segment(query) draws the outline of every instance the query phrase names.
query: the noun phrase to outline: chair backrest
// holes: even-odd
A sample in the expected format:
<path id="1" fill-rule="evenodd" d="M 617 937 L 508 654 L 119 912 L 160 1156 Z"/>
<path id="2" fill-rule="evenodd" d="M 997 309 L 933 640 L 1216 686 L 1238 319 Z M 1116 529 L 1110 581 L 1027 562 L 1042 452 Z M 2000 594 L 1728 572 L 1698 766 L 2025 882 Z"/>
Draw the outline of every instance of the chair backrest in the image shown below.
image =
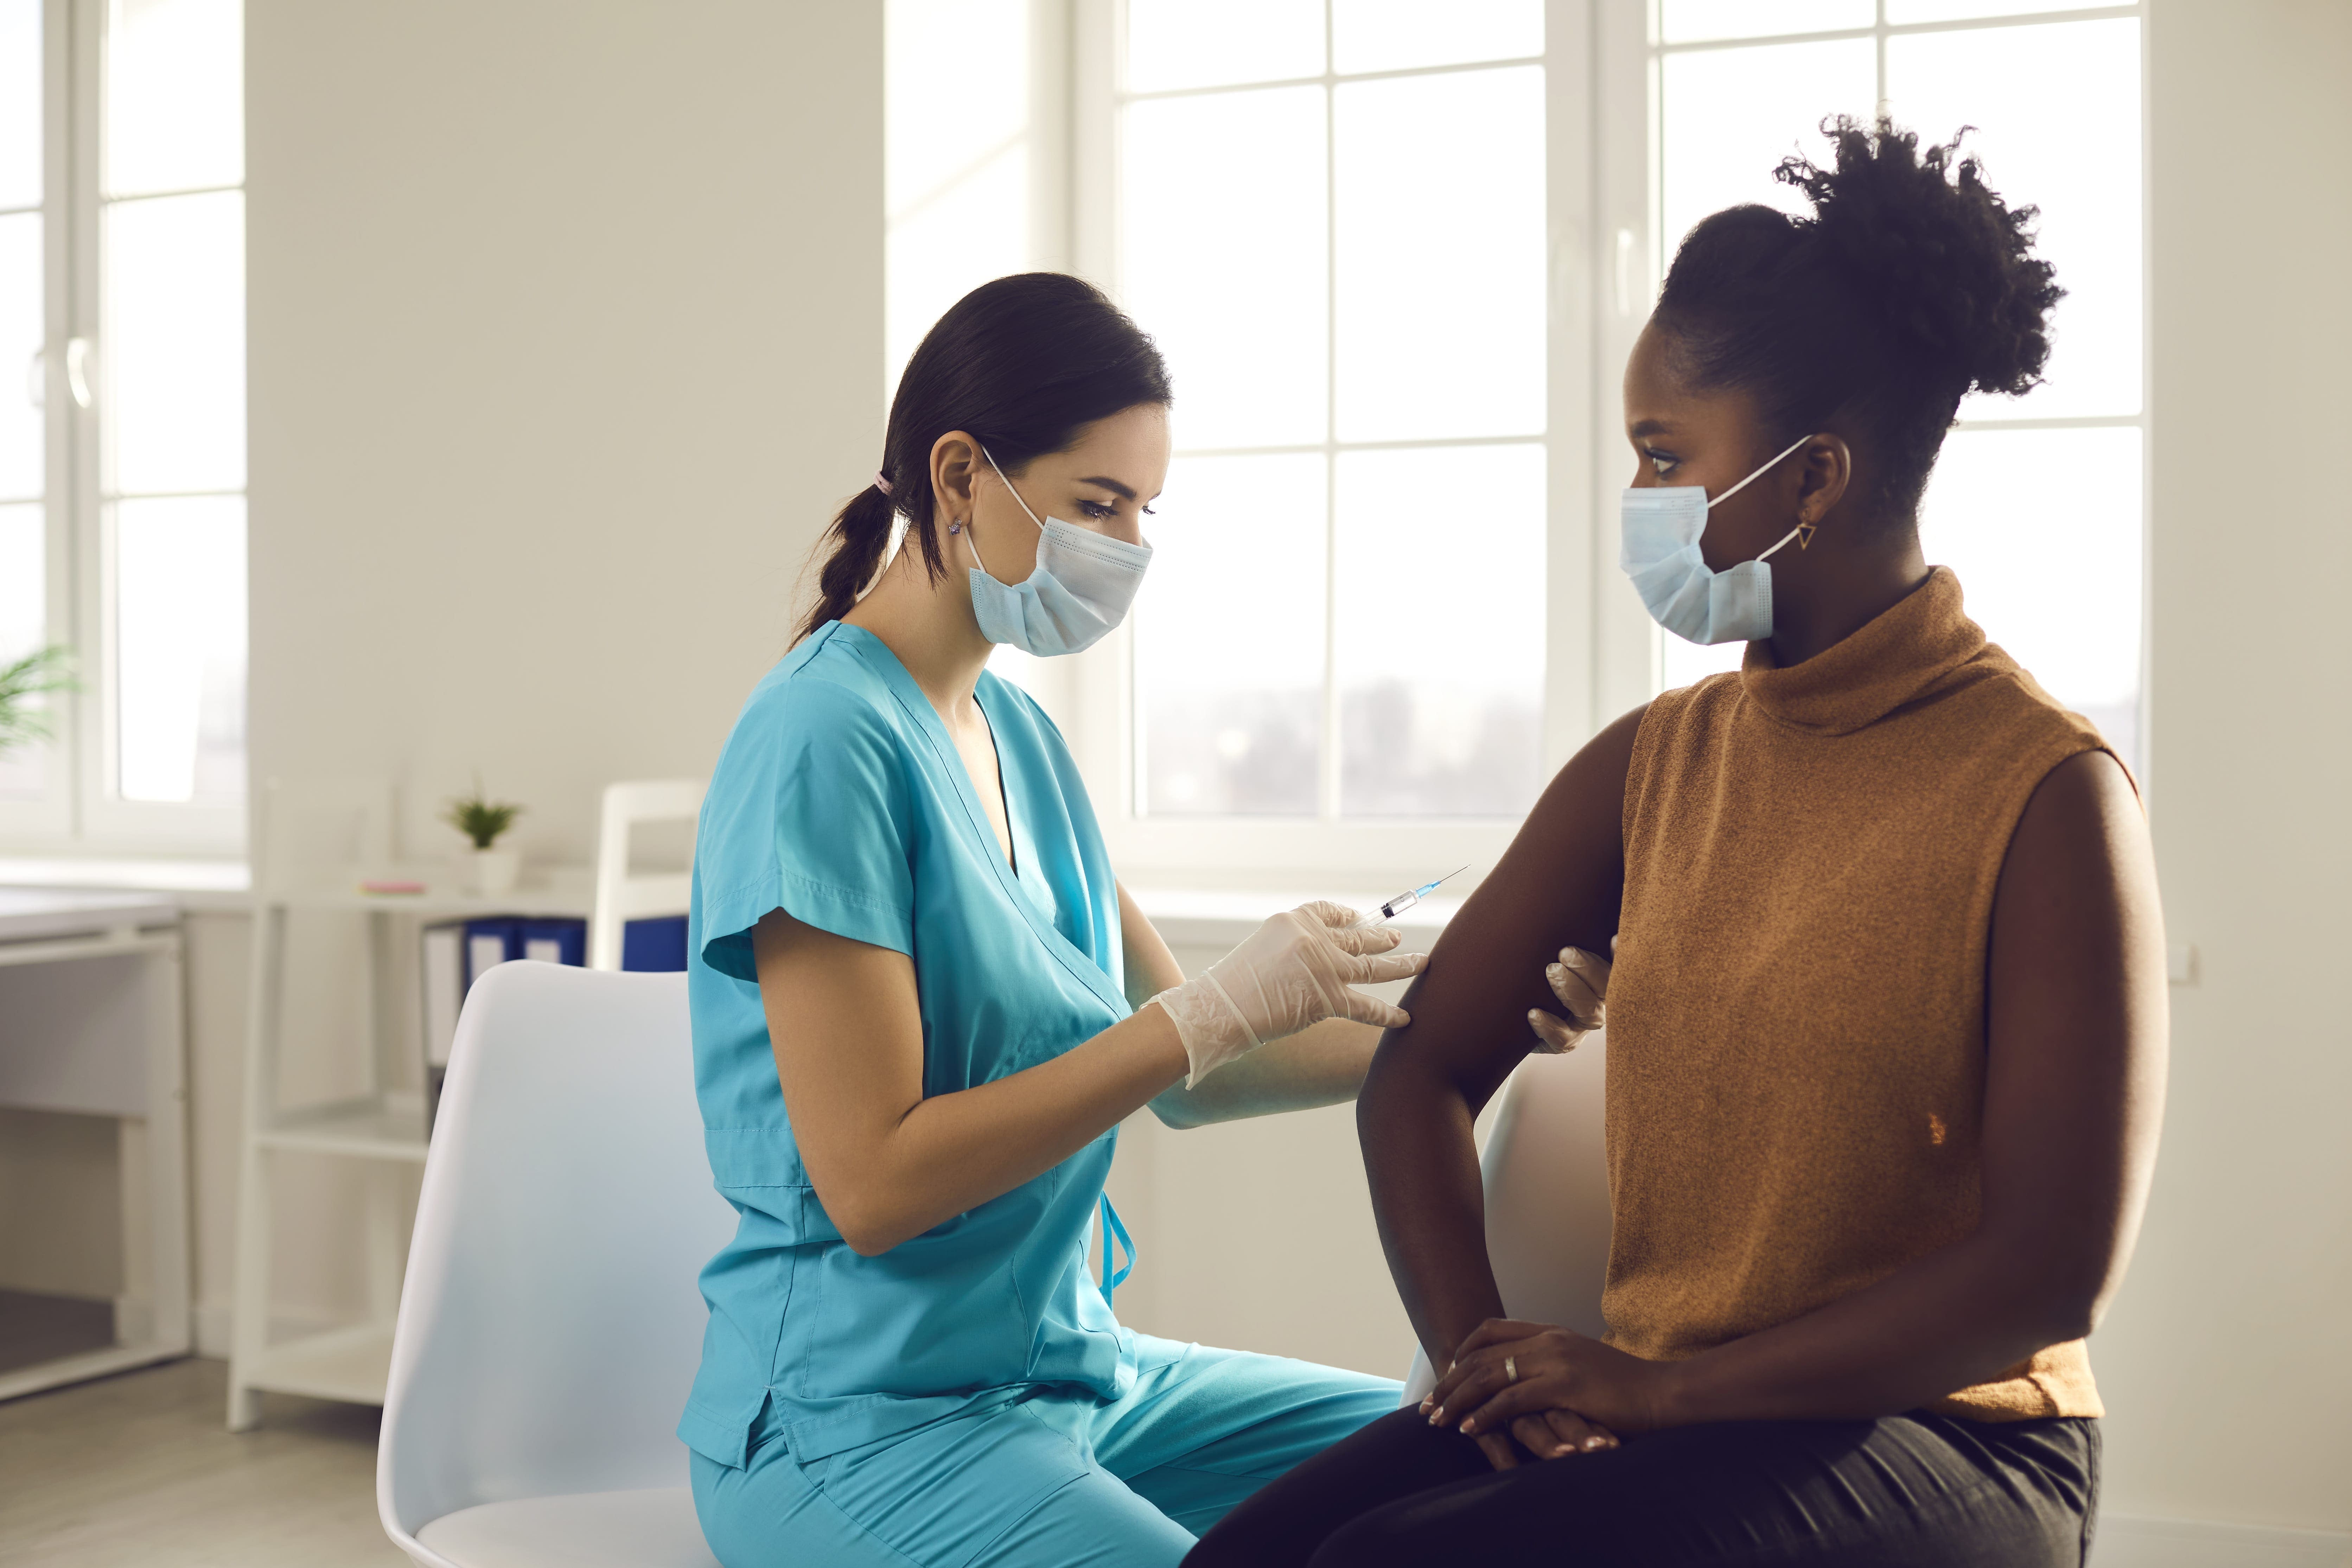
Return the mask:
<path id="1" fill-rule="evenodd" d="M 425 1171 L 395 1331 L 379 1449 L 378 1509 L 387 1532 L 415 1556 L 416 1531 L 438 1517 L 477 1504 L 540 1496 L 687 1484 L 687 1450 L 673 1434 L 698 1363 L 706 1315 L 697 1273 L 733 1231 L 735 1214 L 711 1185 L 695 1093 L 684 974 L 606 973 L 529 961 L 497 965 L 475 984 L 465 1003 Z"/>
<path id="2" fill-rule="evenodd" d="M 1599 1308 L 1606 1272 L 1612 1220 L 1603 1136 L 1603 1091 L 1606 1060 L 1605 1030 L 1588 1035 L 1570 1054 L 1529 1056 L 1511 1076 L 1481 1159 L 1488 1256 L 1506 1310 L 1514 1318 L 1564 1326 L 1598 1338 L 1606 1331 Z M 1416 1404 L 1434 1383 L 1426 1355 L 1417 1351 L 1407 1378 L 1405 1404 Z"/>
<path id="3" fill-rule="evenodd" d="M 688 911 L 691 879 L 686 874 L 632 875 L 629 868 L 633 829 L 642 823 L 696 819 L 707 787 L 703 780 L 625 781 L 607 785 L 601 798 L 594 897 L 588 935 L 588 968 L 617 971 L 622 965 L 624 927 L 628 921 L 651 916 L 678 916 Z"/>

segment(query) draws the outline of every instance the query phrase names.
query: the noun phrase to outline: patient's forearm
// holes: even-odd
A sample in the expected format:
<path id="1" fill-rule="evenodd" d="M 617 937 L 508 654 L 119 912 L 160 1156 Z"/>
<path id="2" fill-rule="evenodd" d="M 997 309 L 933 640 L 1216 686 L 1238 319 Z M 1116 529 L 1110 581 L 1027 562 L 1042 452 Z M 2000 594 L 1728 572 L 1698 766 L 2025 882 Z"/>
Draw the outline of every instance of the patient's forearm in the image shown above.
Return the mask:
<path id="1" fill-rule="evenodd" d="M 1458 1086 L 1409 1052 L 1393 1047 L 1376 1058 L 1359 1101 L 1358 1124 L 1380 1234 L 1391 1271 L 1422 1344 L 1441 1373 L 1462 1340 L 1484 1321 L 1504 1313 L 1486 1248 L 1481 1174 L 1473 1130 L 1475 1112 Z"/>

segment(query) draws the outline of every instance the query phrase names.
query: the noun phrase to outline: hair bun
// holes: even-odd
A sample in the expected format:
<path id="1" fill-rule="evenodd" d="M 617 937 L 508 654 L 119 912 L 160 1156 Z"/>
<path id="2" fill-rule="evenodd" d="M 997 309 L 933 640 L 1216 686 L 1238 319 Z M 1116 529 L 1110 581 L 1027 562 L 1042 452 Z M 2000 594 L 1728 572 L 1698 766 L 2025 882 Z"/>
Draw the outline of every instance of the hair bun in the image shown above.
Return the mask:
<path id="1" fill-rule="evenodd" d="M 1799 155 L 1783 160 L 1774 175 L 1806 194 L 1815 211 L 1794 225 L 1911 352 L 1944 364 L 1955 384 L 2000 394 L 2021 395 L 2040 382 L 2049 353 L 2048 316 L 2063 291 L 2051 264 L 2032 255 L 2036 206 L 2011 208 L 1985 184 L 1978 159 L 1958 154 L 1966 127 L 1949 142 L 1919 151 L 1917 136 L 1881 118 L 1874 125 L 1840 116 L 1822 127 L 1834 144 L 1834 166 L 1825 169 Z"/>

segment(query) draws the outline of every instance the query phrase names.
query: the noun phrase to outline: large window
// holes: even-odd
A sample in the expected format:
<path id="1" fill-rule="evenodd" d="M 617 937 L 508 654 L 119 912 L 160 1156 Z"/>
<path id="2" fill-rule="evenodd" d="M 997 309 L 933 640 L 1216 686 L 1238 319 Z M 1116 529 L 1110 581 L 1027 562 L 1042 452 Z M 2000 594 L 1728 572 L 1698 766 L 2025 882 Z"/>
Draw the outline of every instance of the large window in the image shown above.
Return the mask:
<path id="1" fill-rule="evenodd" d="M 1161 342 L 1178 378 L 1177 458 L 1154 532 L 1156 584 L 1137 616 L 1132 677 L 1133 810 L 1139 817 L 1515 818 L 1539 787 L 1545 630 L 1547 411 L 1544 16 L 1538 1 L 1436 7 L 1348 0 L 1129 0 L 1119 64 L 1116 281 L 1124 301 Z"/>
<path id="2" fill-rule="evenodd" d="M 0 0 L 0 352 L 16 369 L 0 386 L 0 658 L 55 641 L 74 650 L 79 689 L 54 704 L 56 743 L 0 758 L 0 831 L 16 839 L 151 848 L 228 848 L 240 840 L 245 783 L 246 485 L 242 17 L 237 0 Z"/>
<path id="3" fill-rule="evenodd" d="M 1927 556 L 1958 571 L 1971 615 L 2061 700 L 2094 720 L 2137 767 L 2141 691 L 2143 366 L 2140 8 L 2062 7 L 2026 0 L 1661 0 L 1654 38 L 1660 263 L 1698 218 L 1739 201 L 1798 208 L 1802 198 L 1769 177 L 1777 160 L 1794 150 L 1826 156 L 1814 128 L 1827 113 L 1869 114 L 1882 103 L 1898 122 L 1936 142 L 1973 126 L 1965 142 L 2005 198 L 2041 208 L 2039 249 L 2069 293 L 2057 308 L 2047 382 L 2020 400 L 1972 395 L 1948 441 L 1921 511 Z M 1738 663 L 1742 646 L 1704 648 L 1663 637 L 1664 682 L 1672 687 Z"/>

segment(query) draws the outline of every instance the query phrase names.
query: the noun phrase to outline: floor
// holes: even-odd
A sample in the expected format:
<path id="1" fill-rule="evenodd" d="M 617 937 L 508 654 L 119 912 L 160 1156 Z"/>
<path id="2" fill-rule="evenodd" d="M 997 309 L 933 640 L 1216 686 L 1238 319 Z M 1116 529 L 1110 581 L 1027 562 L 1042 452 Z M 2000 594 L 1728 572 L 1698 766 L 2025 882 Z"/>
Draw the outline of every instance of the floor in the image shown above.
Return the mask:
<path id="1" fill-rule="evenodd" d="M 262 1426 L 243 1435 L 225 1430 L 226 1363 L 193 1358 L 0 1404 L 0 1561 L 16 1568 L 183 1568 L 236 1564 L 239 1568 L 395 1568 L 407 1561 L 382 1533 L 375 1513 L 373 1481 L 377 1409 L 279 1395 L 268 1396 Z"/>

